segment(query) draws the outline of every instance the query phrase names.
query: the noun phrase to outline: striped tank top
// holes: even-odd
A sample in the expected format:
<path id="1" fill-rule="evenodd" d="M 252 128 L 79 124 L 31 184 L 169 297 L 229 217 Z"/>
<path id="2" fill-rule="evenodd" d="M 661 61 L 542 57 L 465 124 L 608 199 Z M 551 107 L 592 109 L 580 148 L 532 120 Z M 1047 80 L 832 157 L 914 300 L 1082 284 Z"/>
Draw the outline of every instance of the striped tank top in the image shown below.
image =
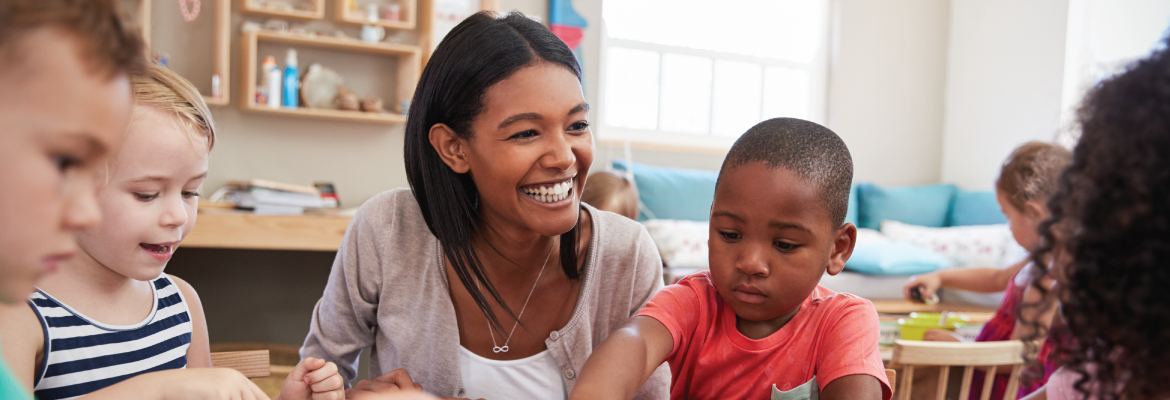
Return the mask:
<path id="1" fill-rule="evenodd" d="M 164 274 L 150 282 L 154 296 L 154 307 L 146 318 L 137 324 L 128 326 L 112 326 L 95 321 L 55 299 L 39 289 L 30 296 L 29 303 L 38 315 L 44 332 L 44 357 L 34 382 L 34 396 L 40 400 L 70 399 L 93 392 L 141 374 L 155 371 L 185 368 L 187 363 L 186 353 L 192 337 L 192 325 L 187 305 L 177 285 Z"/>

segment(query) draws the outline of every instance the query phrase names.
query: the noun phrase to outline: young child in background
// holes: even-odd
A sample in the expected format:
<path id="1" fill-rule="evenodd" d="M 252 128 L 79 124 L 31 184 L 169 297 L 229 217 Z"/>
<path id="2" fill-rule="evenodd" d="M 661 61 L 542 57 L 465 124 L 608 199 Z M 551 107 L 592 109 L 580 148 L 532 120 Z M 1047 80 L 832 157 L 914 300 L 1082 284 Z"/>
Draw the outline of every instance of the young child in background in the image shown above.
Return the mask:
<path id="1" fill-rule="evenodd" d="M 1050 216 L 1046 203 L 1056 190 L 1060 174 L 1071 161 L 1071 152 L 1058 145 L 1041 142 L 1028 142 L 1015 149 L 1004 163 L 996 185 L 997 199 L 1003 212 L 1007 216 L 1011 233 L 1019 245 L 1031 253 L 1039 243 L 1038 225 Z M 1004 269 L 994 267 L 954 269 L 914 276 L 904 287 L 904 294 L 908 300 L 912 299 L 911 291 L 916 288 L 924 298 L 934 295 L 940 287 L 986 293 L 1006 291 L 1004 300 L 976 338 L 980 342 L 1018 339 L 1023 332 L 1017 328 L 1016 310 L 1023 301 L 1037 301 L 1041 297 L 1037 291 L 1026 290 L 1031 263 L 1028 259 Z M 924 340 L 943 341 L 960 341 L 951 331 L 931 330 L 924 336 Z M 1030 385 L 1021 385 L 1019 395 L 1023 396 L 1036 390 L 1056 367 L 1048 363 L 1043 377 Z M 1008 380 L 1007 374 L 999 374 L 990 398 L 1001 399 Z M 982 390 L 982 372 L 977 372 L 970 390 L 972 398 L 978 398 Z M 1044 347 L 1040 355 L 1046 359 L 1052 348 L 1050 340 Z M 1051 321 L 1051 311 L 1043 318 L 1046 328 Z"/>
<path id="2" fill-rule="evenodd" d="M 852 177 L 852 159 L 843 141 L 831 131 L 813 122 L 787 118 L 764 121 L 749 130 L 731 147 L 718 176 L 710 220 L 710 270 L 694 274 L 662 290 L 624 327 L 605 340 L 584 365 L 571 399 L 628 398 L 664 360 L 671 365 L 673 398 L 748 398 L 819 399 L 890 399 L 891 393 L 878 348 L 878 318 L 871 302 L 848 294 L 831 292 L 817 284 L 826 271 L 833 276 L 842 270 L 853 249 L 857 227 L 844 221 Z"/>
<path id="3" fill-rule="evenodd" d="M 631 219 L 637 220 L 638 214 L 638 192 L 633 182 L 627 176 L 627 172 L 616 170 L 607 170 L 594 173 L 588 177 L 582 193 L 582 201 L 604 211 L 613 212 Z"/>
<path id="4" fill-rule="evenodd" d="M 94 198 L 96 173 L 122 142 L 132 106 L 127 75 L 142 68 L 142 45 L 136 34 L 122 28 L 112 1 L 2 0 L 0 4 L 0 93 L 0 186 L 6 193 L 0 196 L 0 309 L 29 309 L 24 303 L 40 278 L 56 269 L 58 263 L 71 257 L 78 251 L 72 232 L 98 224 L 100 217 Z M 14 376 L 5 357 L 0 357 L 0 400 L 28 400 L 33 398 L 25 385 Z M 7 343 L 9 322 L 0 322 L 0 346 Z"/>
<path id="5" fill-rule="evenodd" d="M 1170 38 L 1164 38 L 1152 55 L 1129 65 L 1124 72 L 1106 79 L 1090 90 L 1077 115 L 1081 136 L 1068 166 L 1050 203 L 1052 218 L 1042 224 L 1039 231 L 1045 245 L 1035 251 L 1037 276 L 1050 275 L 1060 283 L 1048 295 L 1058 300 L 1069 340 L 1058 341 L 1058 353 L 1064 365 L 1050 377 L 1045 388 L 1029 396 L 1028 400 L 1115 399 L 1170 400 L 1170 322 L 1170 296 L 1166 294 L 1170 281 L 1170 167 Z M 1043 287 L 1043 282 L 1034 281 L 1031 287 Z"/>
<path id="6" fill-rule="evenodd" d="M 148 388 L 155 384 L 171 385 L 211 366 L 206 324 L 199 298 L 191 286 L 182 280 L 162 273 L 167 263 L 195 222 L 200 187 L 207 174 L 209 152 L 215 141 L 214 123 L 200 93 L 189 83 L 168 69 L 153 65 L 131 77 L 131 90 L 135 103 L 125 142 L 101 178 L 96 201 L 105 218 L 96 226 L 78 231 L 76 239 L 81 251 L 74 258 L 61 262 L 61 272 L 46 278 L 31 297 L 29 307 L 5 320 L 6 331 L 15 332 L 5 346 L 19 376 L 32 384 L 37 399 L 46 400 L 80 397 L 137 376 L 147 379 L 128 386 Z M 343 382 L 334 364 L 310 358 L 302 361 L 286 380 L 280 397 L 287 399 L 343 399 Z M 245 379 L 218 391 L 221 397 L 267 398 L 255 385 Z M 173 377 L 148 376 L 148 372 L 186 369 Z M 224 378 L 238 380 L 237 373 Z"/>

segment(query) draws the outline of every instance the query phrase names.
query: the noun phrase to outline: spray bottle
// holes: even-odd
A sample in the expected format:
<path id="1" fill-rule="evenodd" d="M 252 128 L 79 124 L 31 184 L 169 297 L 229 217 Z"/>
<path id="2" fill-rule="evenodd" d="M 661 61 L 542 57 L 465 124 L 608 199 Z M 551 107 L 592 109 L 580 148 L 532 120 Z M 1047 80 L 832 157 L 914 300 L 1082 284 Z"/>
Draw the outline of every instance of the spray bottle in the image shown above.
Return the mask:
<path id="1" fill-rule="evenodd" d="M 262 70 L 265 77 L 265 89 L 266 105 L 270 108 L 279 108 L 281 103 L 281 72 L 273 56 L 268 56 L 264 58 Z"/>
<path id="2" fill-rule="evenodd" d="M 297 67 L 297 55 L 295 49 L 289 49 L 286 58 L 283 86 L 282 106 L 286 108 L 297 108 L 299 97 L 299 88 L 300 84 L 299 73 Z"/>

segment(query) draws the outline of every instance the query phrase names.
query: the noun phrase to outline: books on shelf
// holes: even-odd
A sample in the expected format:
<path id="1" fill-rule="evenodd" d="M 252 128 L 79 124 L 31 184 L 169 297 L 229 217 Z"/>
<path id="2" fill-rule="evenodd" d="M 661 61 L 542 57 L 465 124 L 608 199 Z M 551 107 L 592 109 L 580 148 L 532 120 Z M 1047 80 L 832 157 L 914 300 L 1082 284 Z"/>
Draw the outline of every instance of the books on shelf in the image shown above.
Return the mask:
<path id="1" fill-rule="evenodd" d="M 263 180 L 255 179 L 243 181 L 235 181 L 231 182 L 217 194 L 212 197 L 219 197 L 234 204 L 237 209 L 251 210 L 257 215 L 296 215 L 303 214 L 306 209 L 328 207 L 327 203 L 316 188 L 309 186 L 303 186 Z"/>

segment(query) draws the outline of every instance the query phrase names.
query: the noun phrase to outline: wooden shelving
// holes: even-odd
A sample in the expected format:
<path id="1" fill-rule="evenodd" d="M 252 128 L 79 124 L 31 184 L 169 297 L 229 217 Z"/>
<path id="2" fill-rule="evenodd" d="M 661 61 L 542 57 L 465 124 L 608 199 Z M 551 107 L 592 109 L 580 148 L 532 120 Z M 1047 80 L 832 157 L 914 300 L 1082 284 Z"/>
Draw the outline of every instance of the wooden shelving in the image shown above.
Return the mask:
<path id="1" fill-rule="evenodd" d="M 313 7 L 312 11 L 299 10 L 293 9 L 285 11 L 281 10 L 269 9 L 256 4 L 259 0 L 243 0 L 241 6 L 241 10 L 246 13 L 277 18 L 283 18 L 308 21 L 324 19 L 325 5 L 325 0 L 311 0 Z"/>
<path id="2" fill-rule="evenodd" d="M 231 74 L 230 42 L 231 32 L 231 0 L 213 0 L 215 4 L 215 18 L 213 39 L 214 47 L 212 56 L 213 68 L 213 73 L 220 77 L 220 84 L 221 98 L 215 98 L 207 94 L 203 95 L 205 103 L 209 105 L 228 105 L 231 97 L 226 94 L 230 92 Z M 140 30 L 144 42 L 149 50 L 151 46 L 151 34 L 152 0 L 137 0 L 137 17 Z M 325 0 L 314 0 L 321 2 Z M 323 3 L 321 7 L 323 13 Z"/>
<path id="3" fill-rule="evenodd" d="M 417 14 L 417 4 L 416 0 L 402 0 L 398 3 L 401 7 L 400 13 L 405 18 L 401 20 L 389 20 L 380 18 L 372 24 L 391 29 L 413 30 L 416 26 Z M 365 13 L 361 10 L 348 10 L 346 5 L 347 1 L 341 0 L 335 0 L 334 18 L 338 22 L 361 25 L 371 24 L 365 17 Z"/>
<path id="4" fill-rule="evenodd" d="M 209 210 L 201 209 L 195 226 L 181 244 L 186 248 L 223 248 L 269 250 L 290 250 L 337 251 L 352 217 L 332 215 L 256 215 L 251 213 L 231 210 Z"/>
<path id="5" fill-rule="evenodd" d="M 360 40 L 318 36 L 313 37 L 264 31 L 245 32 L 241 40 L 241 71 L 245 71 L 245 78 L 240 86 L 240 109 L 247 111 L 279 115 L 363 122 L 386 123 L 405 123 L 406 117 L 398 114 L 322 109 L 298 108 L 294 109 L 280 108 L 271 108 L 255 103 L 257 60 L 257 44 L 262 41 L 343 51 L 357 52 L 396 57 L 398 70 L 396 99 L 386 99 L 385 104 L 391 105 L 396 103 L 398 99 L 411 99 L 418 80 L 421 62 L 421 49 L 416 46 L 387 43 L 368 43 Z"/>

